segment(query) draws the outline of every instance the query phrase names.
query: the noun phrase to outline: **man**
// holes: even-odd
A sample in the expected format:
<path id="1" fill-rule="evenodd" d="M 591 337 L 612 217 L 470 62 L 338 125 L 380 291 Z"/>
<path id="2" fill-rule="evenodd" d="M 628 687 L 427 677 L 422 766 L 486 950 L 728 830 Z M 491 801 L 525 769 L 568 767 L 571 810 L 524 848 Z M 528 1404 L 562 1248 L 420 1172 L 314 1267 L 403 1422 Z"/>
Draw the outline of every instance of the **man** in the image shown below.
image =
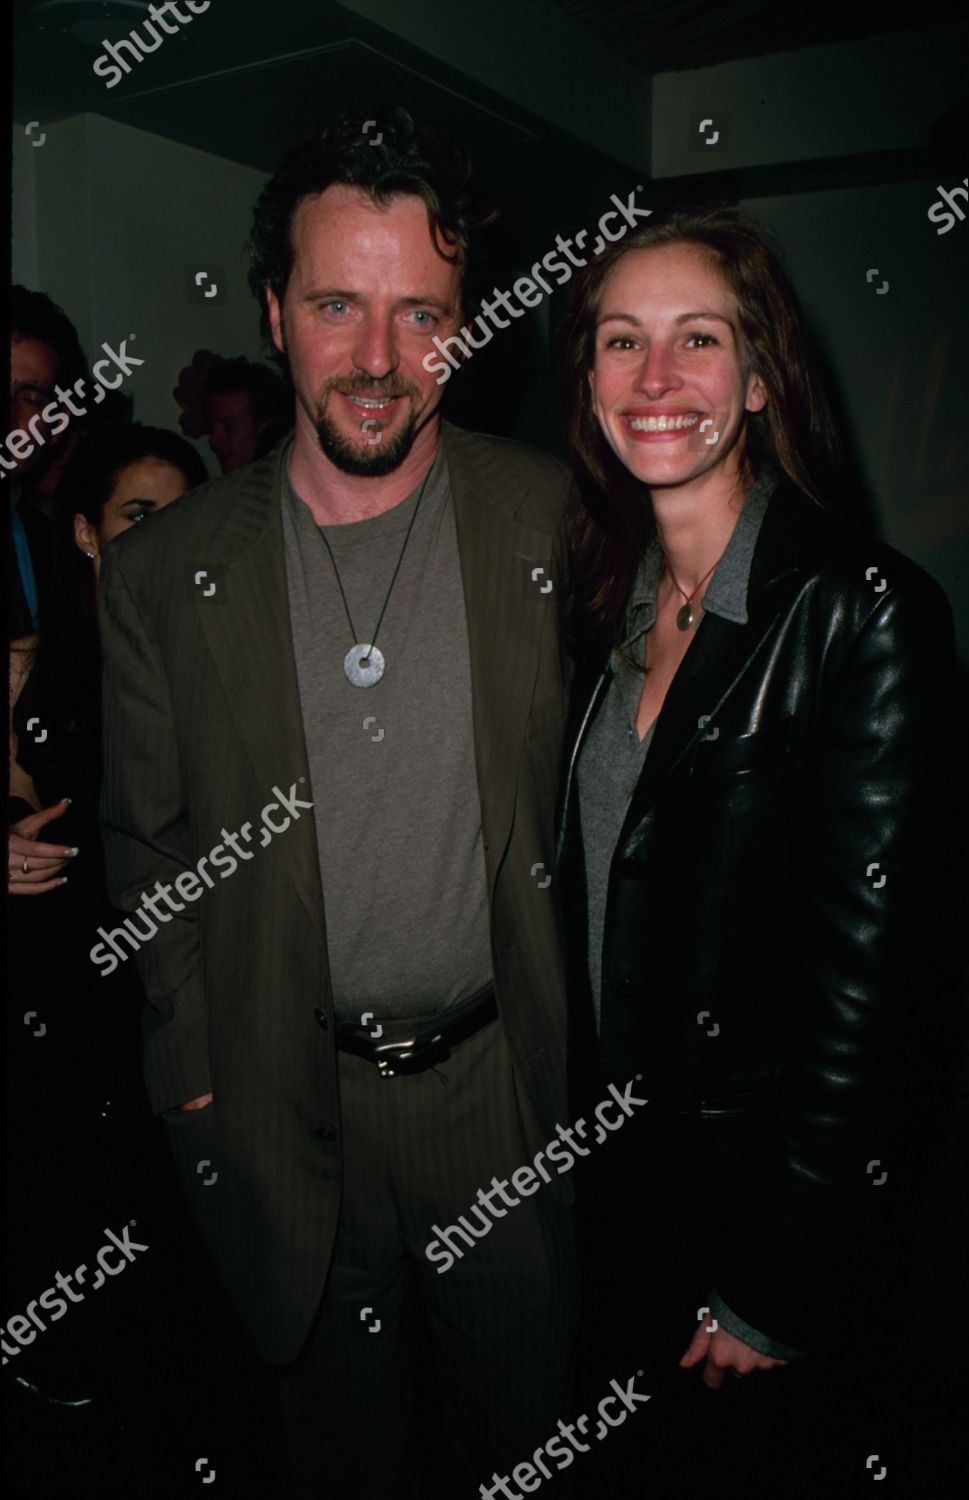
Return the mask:
<path id="1" fill-rule="evenodd" d="M 244 356 L 224 359 L 206 350 L 198 350 L 189 366 L 182 370 L 173 393 L 182 410 L 180 425 L 185 435 L 196 439 L 206 436 L 224 474 L 233 473 L 266 455 L 292 426 L 293 417 L 291 396 L 281 377 L 266 365 L 247 360 Z"/>
<path id="2" fill-rule="evenodd" d="M 225 361 L 209 381 L 208 415 L 210 447 L 218 460 L 223 474 L 232 473 L 263 456 L 291 426 L 292 416 L 286 389 L 277 375 L 266 367 L 241 358 Z"/>
<path id="3" fill-rule="evenodd" d="M 532 1455 L 566 1413 L 574 1289 L 568 1177 L 553 1174 L 517 1194 L 508 1182 L 566 1124 L 563 967 L 549 875 L 566 672 L 557 626 L 564 574 L 559 532 L 568 477 L 554 460 L 441 423 L 432 339 L 458 330 L 477 254 L 463 161 L 396 109 L 374 123 L 342 117 L 287 159 L 256 205 L 250 278 L 296 387 L 296 435 L 255 466 L 204 488 L 113 548 L 102 573 L 106 782 L 102 809 L 113 899 L 121 908 L 150 907 L 105 940 L 124 962 L 134 925 L 146 995 L 146 1076 L 204 1238 L 257 1350 L 277 1365 L 293 1483 L 299 1495 L 411 1495 L 417 1320 L 429 1333 L 433 1382 L 422 1407 L 431 1473 L 423 1494 L 472 1495 Z M 473 1236 L 455 1224 L 476 1201 L 490 1207 Z"/>
<path id="4" fill-rule="evenodd" d="M 18 285 L 11 288 L 10 313 L 11 335 L 11 378 L 8 434 L 0 451 L 0 472 L 11 494 L 11 519 L 17 568 L 13 570 L 8 634 L 11 641 L 34 633 L 53 580 L 53 540 L 49 500 L 41 491 L 41 475 L 64 457 L 64 447 L 72 442 L 71 433 L 63 434 L 69 419 L 68 410 L 59 410 L 65 389 L 70 398 L 77 378 L 87 376 L 87 364 L 74 327 L 64 312 L 45 294 Z"/>

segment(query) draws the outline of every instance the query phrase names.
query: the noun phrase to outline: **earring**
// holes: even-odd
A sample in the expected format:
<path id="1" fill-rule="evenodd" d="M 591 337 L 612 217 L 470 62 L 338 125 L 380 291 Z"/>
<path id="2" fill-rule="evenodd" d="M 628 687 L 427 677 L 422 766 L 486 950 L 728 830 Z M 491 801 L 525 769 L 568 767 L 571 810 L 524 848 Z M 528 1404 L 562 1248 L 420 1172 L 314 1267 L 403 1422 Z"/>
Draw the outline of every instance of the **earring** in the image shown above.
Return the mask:
<path id="1" fill-rule="evenodd" d="M 93 559 L 95 555 L 93 551 L 86 551 L 84 555 L 90 559 Z"/>

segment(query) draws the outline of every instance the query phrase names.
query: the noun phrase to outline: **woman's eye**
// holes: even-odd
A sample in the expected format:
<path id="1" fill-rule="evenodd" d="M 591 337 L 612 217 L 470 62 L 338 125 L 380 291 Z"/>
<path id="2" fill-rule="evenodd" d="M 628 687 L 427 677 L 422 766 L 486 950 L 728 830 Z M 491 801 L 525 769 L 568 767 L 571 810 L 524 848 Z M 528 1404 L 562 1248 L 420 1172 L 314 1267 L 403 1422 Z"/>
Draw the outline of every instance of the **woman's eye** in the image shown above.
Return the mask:
<path id="1" fill-rule="evenodd" d="M 705 333 L 695 333 L 688 336 L 686 342 L 688 347 L 705 347 L 708 345 L 716 345 L 718 341 L 715 336 Z"/>
<path id="2" fill-rule="evenodd" d="M 611 349 L 628 350 L 636 347 L 636 341 L 629 336 L 617 335 L 607 340 L 605 347 Z"/>

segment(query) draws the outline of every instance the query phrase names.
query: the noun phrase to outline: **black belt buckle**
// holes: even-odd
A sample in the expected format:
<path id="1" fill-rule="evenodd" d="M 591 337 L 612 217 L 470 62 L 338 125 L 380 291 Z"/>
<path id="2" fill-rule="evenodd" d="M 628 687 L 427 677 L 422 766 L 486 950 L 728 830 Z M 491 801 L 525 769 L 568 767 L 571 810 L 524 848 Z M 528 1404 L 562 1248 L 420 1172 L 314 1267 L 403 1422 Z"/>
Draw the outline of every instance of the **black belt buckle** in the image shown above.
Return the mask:
<path id="1" fill-rule="evenodd" d="M 399 1042 L 389 1042 L 375 1046 L 374 1051 L 378 1070 L 384 1078 L 412 1074 L 422 1071 L 451 1056 L 451 1050 L 439 1032 L 423 1039 L 419 1037 Z"/>

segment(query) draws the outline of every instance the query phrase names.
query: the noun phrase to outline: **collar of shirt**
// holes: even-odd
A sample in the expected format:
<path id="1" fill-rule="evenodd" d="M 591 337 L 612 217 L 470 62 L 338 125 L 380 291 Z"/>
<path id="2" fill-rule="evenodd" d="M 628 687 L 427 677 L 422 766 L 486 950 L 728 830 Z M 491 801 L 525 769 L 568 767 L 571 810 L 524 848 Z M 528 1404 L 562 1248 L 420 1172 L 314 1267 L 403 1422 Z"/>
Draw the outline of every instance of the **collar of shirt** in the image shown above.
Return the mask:
<path id="1" fill-rule="evenodd" d="M 780 477 L 774 468 L 766 466 L 749 493 L 726 548 L 707 587 L 701 609 L 738 624 L 747 624 L 747 591 L 754 550 L 766 509 Z M 657 594 L 664 567 L 663 555 L 658 538 L 654 537 L 641 563 L 628 603 L 625 620 L 626 634 L 621 645 L 627 649 L 640 639 L 655 623 Z M 618 654 L 614 652 L 613 667 Z"/>

